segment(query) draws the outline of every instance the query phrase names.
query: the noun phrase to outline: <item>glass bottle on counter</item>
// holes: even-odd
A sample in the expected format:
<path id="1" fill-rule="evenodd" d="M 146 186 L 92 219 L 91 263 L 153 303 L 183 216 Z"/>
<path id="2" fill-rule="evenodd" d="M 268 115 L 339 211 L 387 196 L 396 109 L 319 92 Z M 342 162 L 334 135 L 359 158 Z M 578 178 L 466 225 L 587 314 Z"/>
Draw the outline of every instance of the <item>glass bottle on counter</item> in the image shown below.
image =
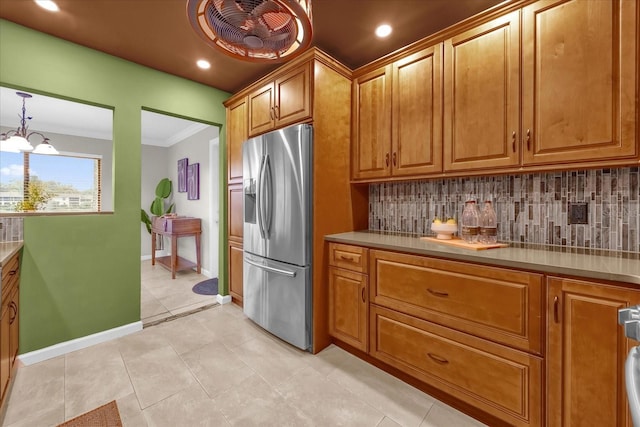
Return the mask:
<path id="1" fill-rule="evenodd" d="M 461 234 L 463 239 L 468 243 L 477 243 L 478 239 L 479 231 L 479 212 L 477 207 L 475 201 L 471 200 L 466 202 L 462 215 Z"/>
<path id="2" fill-rule="evenodd" d="M 485 201 L 483 209 L 480 215 L 480 230 L 478 240 L 480 243 L 487 244 L 492 244 L 497 242 L 497 217 L 491 201 Z"/>

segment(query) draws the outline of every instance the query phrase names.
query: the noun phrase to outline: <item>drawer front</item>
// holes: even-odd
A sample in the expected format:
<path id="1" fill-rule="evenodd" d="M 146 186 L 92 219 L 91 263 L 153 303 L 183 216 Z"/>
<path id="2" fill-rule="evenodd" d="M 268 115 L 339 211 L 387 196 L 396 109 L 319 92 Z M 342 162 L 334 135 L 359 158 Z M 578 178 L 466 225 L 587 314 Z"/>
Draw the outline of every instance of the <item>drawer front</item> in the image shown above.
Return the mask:
<path id="1" fill-rule="evenodd" d="M 17 253 L 10 258 L 2 267 L 2 283 L 1 287 L 2 291 L 2 301 L 4 302 L 6 297 L 7 297 L 14 286 L 18 283 L 20 275 L 20 255 L 21 254 Z"/>
<path id="2" fill-rule="evenodd" d="M 200 218 L 166 218 L 158 217 L 153 219 L 153 230 L 162 233 L 164 232 L 174 234 L 201 232 L 201 222 Z"/>
<path id="3" fill-rule="evenodd" d="M 333 266 L 366 274 L 368 273 L 368 249 L 362 247 L 332 243 L 330 245 L 330 251 L 329 264 Z"/>
<path id="4" fill-rule="evenodd" d="M 511 270 L 388 252 L 372 250 L 370 278 L 371 292 L 371 302 L 481 337 L 537 354 L 542 354 L 542 332 L 543 276 Z"/>
<path id="5" fill-rule="evenodd" d="M 406 315 L 372 305 L 370 310 L 371 318 L 370 354 L 374 357 L 483 410 L 514 425 L 522 426 L 539 425 L 541 421 L 541 402 L 542 362 L 540 358 L 458 332 Z"/>

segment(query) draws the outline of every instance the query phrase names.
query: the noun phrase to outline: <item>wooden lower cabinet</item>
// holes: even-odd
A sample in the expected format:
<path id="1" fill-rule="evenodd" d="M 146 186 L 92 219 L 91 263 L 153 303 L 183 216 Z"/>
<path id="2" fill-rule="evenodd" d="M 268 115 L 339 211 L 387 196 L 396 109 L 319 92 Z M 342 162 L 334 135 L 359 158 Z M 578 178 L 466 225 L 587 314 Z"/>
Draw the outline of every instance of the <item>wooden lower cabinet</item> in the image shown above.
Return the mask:
<path id="1" fill-rule="evenodd" d="M 367 276 L 361 273 L 330 267 L 329 272 L 329 333 L 334 337 L 366 353 L 368 344 L 368 295 Z"/>
<path id="2" fill-rule="evenodd" d="M 243 296 L 243 247 L 242 243 L 238 243 L 231 241 L 229 243 L 229 251 L 228 255 L 229 263 L 229 291 L 233 301 L 242 306 Z"/>
<path id="3" fill-rule="evenodd" d="M 2 303 L 0 307 L 0 421 L 2 418 L 3 408 L 11 382 L 14 376 L 14 367 L 19 348 L 19 292 L 20 270 L 20 256 L 18 252 L 4 264 L 3 263 L 1 274 L 2 285 L 1 289 L 2 293 Z"/>
<path id="4" fill-rule="evenodd" d="M 538 357 L 407 315 L 371 304 L 370 311 L 370 355 L 407 373 L 514 426 L 536 426 L 542 423 L 542 359 Z"/>
<path id="5" fill-rule="evenodd" d="M 11 315 L 8 302 L 7 304 L 2 303 L 2 312 L 0 315 L 0 401 L 3 403 L 7 389 L 11 368 L 10 341 L 10 319 Z"/>
<path id="6" fill-rule="evenodd" d="M 625 388 L 624 375 L 625 359 L 630 349 L 639 343 L 627 339 L 622 328 L 616 321 L 619 308 L 640 304 L 640 289 L 631 289 L 588 281 L 554 277 L 548 277 L 548 305 L 547 372 L 547 426 L 552 427 L 558 426 L 569 427 L 583 426 L 616 427 L 632 427 Z"/>

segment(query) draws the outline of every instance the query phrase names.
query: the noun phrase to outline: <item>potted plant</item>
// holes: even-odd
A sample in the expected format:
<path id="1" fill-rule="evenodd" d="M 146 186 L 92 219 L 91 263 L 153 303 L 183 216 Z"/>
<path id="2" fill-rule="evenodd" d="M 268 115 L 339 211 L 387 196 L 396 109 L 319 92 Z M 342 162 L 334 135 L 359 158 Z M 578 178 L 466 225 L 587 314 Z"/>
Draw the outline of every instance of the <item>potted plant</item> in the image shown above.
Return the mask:
<path id="1" fill-rule="evenodd" d="M 15 207 L 16 211 L 26 212 L 39 210 L 45 207 L 48 201 L 55 195 L 46 189 L 43 182 L 38 180 L 31 180 L 27 187 L 27 198 L 17 203 Z"/>
<path id="2" fill-rule="evenodd" d="M 173 202 L 165 209 L 165 200 L 170 197 L 172 190 L 172 184 L 171 180 L 167 178 L 162 178 L 156 186 L 155 194 L 155 198 L 150 206 L 150 213 L 157 218 L 172 212 L 175 206 Z M 150 215 L 143 209 L 141 209 L 141 220 L 145 225 L 147 230 L 151 235 L 152 223 Z M 158 242 L 159 244 L 158 249 L 163 247 L 163 241 L 161 237 Z"/>

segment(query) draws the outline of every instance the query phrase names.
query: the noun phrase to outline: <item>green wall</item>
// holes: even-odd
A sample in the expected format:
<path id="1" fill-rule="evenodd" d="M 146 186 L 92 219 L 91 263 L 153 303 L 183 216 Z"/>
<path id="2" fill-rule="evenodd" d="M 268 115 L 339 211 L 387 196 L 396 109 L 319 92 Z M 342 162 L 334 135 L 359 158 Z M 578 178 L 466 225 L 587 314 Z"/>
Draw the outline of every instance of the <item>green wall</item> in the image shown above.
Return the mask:
<path id="1" fill-rule="evenodd" d="M 20 26 L 5 20 L 0 20 L 0 83 L 7 86 L 110 107 L 114 109 L 114 214 L 26 217 L 24 221 L 24 250 L 20 296 L 20 353 L 24 353 L 140 320 L 140 263 L 141 107 L 217 124 L 225 124 L 225 110 L 222 103 L 230 94 L 207 86 L 151 69 Z M 221 293 L 227 294 L 225 267 L 226 246 L 221 245 L 220 273 Z M 221 186 L 226 183 L 225 141 L 223 127 L 221 133 Z M 221 189 L 221 212 L 226 212 L 226 191 Z M 225 235 L 226 218 L 220 218 L 221 236 Z"/>

